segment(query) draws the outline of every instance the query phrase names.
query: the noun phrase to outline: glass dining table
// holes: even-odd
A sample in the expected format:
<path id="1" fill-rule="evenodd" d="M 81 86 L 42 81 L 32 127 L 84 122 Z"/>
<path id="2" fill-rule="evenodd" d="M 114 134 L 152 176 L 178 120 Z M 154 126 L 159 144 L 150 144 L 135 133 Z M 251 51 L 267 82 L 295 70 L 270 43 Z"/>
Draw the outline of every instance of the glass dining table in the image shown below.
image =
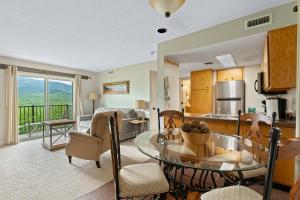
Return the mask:
<path id="1" fill-rule="evenodd" d="M 176 128 L 174 129 L 167 129 L 159 131 L 153 130 L 141 133 L 134 140 L 135 144 L 141 152 L 150 157 L 159 161 L 164 168 L 164 172 L 170 184 L 171 190 L 177 197 L 186 195 L 188 190 L 203 192 L 216 188 L 231 185 L 241 184 L 243 181 L 243 171 L 251 170 L 255 170 L 266 166 L 268 161 L 268 149 L 261 144 L 251 140 L 237 136 L 214 132 L 207 134 L 187 133 Z"/>

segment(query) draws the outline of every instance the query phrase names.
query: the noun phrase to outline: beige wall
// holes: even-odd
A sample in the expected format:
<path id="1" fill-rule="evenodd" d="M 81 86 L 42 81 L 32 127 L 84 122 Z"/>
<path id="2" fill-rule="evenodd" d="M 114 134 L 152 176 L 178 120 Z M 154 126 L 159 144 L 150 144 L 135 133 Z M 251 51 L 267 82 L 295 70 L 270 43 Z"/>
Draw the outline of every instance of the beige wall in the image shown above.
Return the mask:
<path id="1" fill-rule="evenodd" d="M 150 62 L 142 63 L 123 67 L 112 70 L 113 73 L 104 72 L 97 74 L 97 90 L 100 91 L 100 102 L 101 106 L 107 107 L 122 108 L 133 108 L 134 100 L 146 100 L 148 103 L 150 100 L 150 71 L 156 71 L 157 64 L 155 60 Z M 102 95 L 103 83 L 112 82 L 117 82 L 120 81 L 130 81 L 130 94 L 122 94 Z"/>
<path id="2" fill-rule="evenodd" d="M 180 109 L 180 89 L 179 70 L 179 65 L 173 63 L 167 62 L 165 62 L 165 77 L 166 75 L 169 79 L 170 87 L 168 90 L 168 93 L 170 97 L 170 100 L 168 104 L 165 108 L 167 109 L 178 110 Z"/>
<path id="3" fill-rule="evenodd" d="M 5 102 L 5 72 L 4 70 L 0 70 L 0 83 L 1 81 L 0 88 L 0 145 L 4 143 L 5 137 L 4 139 L 5 127 Z"/>
<path id="4" fill-rule="evenodd" d="M 87 80 L 82 80 L 82 88 L 81 86 L 82 93 L 82 97 L 81 97 L 83 108 L 84 114 L 91 114 L 92 112 L 92 105 L 90 101 L 88 99 L 88 93 L 92 91 L 96 91 L 96 83 L 97 81 L 95 77 L 95 73 L 85 71 L 77 70 L 69 68 L 45 64 L 33 62 L 17 59 L 5 57 L 0 56 L 0 63 L 3 64 L 8 64 L 26 67 L 34 68 L 43 69 L 62 72 L 75 74 L 86 75 L 91 77 L 91 79 Z M 5 122 L 5 86 L 3 83 L 5 83 L 5 75 L 4 77 L 5 72 L 4 70 L 0 70 L 0 81 L 2 84 L 0 86 L 0 103 L 1 101 L 0 108 L 0 144 L 4 144 Z"/>

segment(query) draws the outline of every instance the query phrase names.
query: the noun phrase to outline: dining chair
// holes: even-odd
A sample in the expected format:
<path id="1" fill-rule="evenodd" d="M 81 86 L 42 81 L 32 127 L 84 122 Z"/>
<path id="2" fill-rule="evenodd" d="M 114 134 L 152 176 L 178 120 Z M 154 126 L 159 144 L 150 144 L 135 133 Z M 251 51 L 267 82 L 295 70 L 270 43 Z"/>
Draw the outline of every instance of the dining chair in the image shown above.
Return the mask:
<path id="1" fill-rule="evenodd" d="M 120 146 L 118 128 L 116 121 L 117 117 L 116 112 L 113 117 L 112 115 L 109 120 L 110 125 L 111 143 L 111 153 L 112 157 L 113 171 L 115 187 L 115 194 L 116 200 L 125 199 L 132 199 L 135 197 L 148 196 L 152 195 L 156 197 L 158 194 L 160 197 L 160 199 L 166 199 L 167 195 L 169 191 L 169 185 L 161 167 L 156 163 L 145 163 L 135 164 L 129 165 L 122 167 L 121 162 Z"/>
<path id="2" fill-rule="evenodd" d="M 270 140 L 270 145 L 269 158 L 267 168 L 267 172 L 264 186 L 263 195 L 262 195 L 251 189 L 247 187 L 243 186 L 231 186 L 213 190 L 201 195 L 201 200 L 231 200 L 235 199 L 252 200 L 258 200 L 262 199 L 265 200 L 269 200 L 271 196 L 272 186 L 272 180 L 275 169 L 275 164 L 276 160 L 289 160 L 294 158 L 295 156 L 300 155 L 300 137 L 294 138 L 289 139 L 278 142 L 280 138 L 280 129 L 273 127 Z M 300 199 L 300 173 L 297 179 L 293 185 L 290 191 L 290 200 L 296 200 Z"/>
<path id="3" fill-rule="evenodd" d="M 161 109 L 157 108 L 158 118 L 158 128 L 159 132 L 161 128 L 160 119 L 162 117 L 164 117 L 164 128 L 176 128 L 176 124 L 174 120 L 175 117 L 181 119 L 183 123 L 184 121 L 184 109 L 182 109 L 182 112 L 174 110 L 167 110 L 160 112 L 160 110 Z"/>
<path id="4" fill-rule="evenodd" d="M 250 113 L 241 114 L 240 110 L 239 112 L 237 130 L 237 135 L 240 136 L 240 126 L 241 122 L 251 121 L 251 126 L 247 133 L 246 137 L 249 141 L 250 140 L 256 139 L 259 145 L 260 143 L 261 146 L 263 136 L 260 132 L 259 128 L 259 124 L 260 122 L 264 122 L 266 124 L 270 127 L 270 132 L 272 129 L 272 127 L 275 127 L 276 112 L 272 113 L 272 117 L 269 117 L 265 115 Z M 264 167 L 256 169 L 245 171 L 242 172 L 243 178 L 243 184 L 249 185 L 257 182 L 256 180 L 252 181 L 250 180 L 252 179 L 265 176 L 266 174 L 267 169 Z M 239 173 L 234 173 L 235 176 L 239 177 Z"/>

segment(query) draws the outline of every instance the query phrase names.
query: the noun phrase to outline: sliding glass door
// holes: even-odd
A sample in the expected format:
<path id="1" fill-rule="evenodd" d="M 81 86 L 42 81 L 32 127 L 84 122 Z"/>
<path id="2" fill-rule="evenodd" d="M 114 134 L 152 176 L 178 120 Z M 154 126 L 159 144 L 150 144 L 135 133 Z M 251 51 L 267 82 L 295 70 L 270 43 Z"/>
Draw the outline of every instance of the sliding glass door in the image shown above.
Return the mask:
<path id="1" fill-rule="evenodd" d="M 67 119 L 72 119 L 73 115 L 73 86 L 72 81 L 50 79 L 49 79 L 48 80 L 48 91 L 47 95 L 48 99 L 48 120 Z"/>
<path id="2" fill-rule="evenodd" d="M 48 77 L 47 76 L 29 75 L 23 74 L 18 76 L 18 109 L 19 131 L 19 136 L 20 140 L 25 140 L 42 137 L 42 121 L 50 120 L 67 119 L 73 119 L 73 82 L 72 80 Z"/>

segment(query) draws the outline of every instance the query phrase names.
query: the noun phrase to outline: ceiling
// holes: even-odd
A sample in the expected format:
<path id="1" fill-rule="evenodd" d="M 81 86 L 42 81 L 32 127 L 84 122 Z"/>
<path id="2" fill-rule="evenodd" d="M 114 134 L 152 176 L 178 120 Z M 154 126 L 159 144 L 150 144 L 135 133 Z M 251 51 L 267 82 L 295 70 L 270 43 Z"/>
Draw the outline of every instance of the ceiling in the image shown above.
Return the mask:
<path id="1" fill-rule="evenodd" d="M 251 66 L 259 64 L 262 62 L 263 51 L 267 33 L 261 33 L 254 35 L 236 39 L 196 49 L 168 56 L 166 58 L 174 62 L 179 63 L 181 77 L 189 77 L 191 71 L 201 70 L 206 69 L 226 69 L 219 62 L 215 57 L 218 56 L 228 54 L 232 54 L 236 62 L 237 66 Z M 208 62 L 213 62 L 213 64 L 204 64 Z"/>
<path id="2" fill-rule="evenodd" d="M 0 25 L 1 29 L 0 46 L 0 55 L 51 64 L 98 72 L 122 66 L 155 60 L 157 55 L 149 52 L 156 50 L 157 43 L 193 32 L 265 9 L 289 2 L 289 0 L 187 0 L 180 10 L 168 19 L 157 13 L 149 4 L 147 0 L 43 0 L 0 0 Z M 168 32 L 162 35 L 155 32 L 158 27 L 166 27 Z"/>

